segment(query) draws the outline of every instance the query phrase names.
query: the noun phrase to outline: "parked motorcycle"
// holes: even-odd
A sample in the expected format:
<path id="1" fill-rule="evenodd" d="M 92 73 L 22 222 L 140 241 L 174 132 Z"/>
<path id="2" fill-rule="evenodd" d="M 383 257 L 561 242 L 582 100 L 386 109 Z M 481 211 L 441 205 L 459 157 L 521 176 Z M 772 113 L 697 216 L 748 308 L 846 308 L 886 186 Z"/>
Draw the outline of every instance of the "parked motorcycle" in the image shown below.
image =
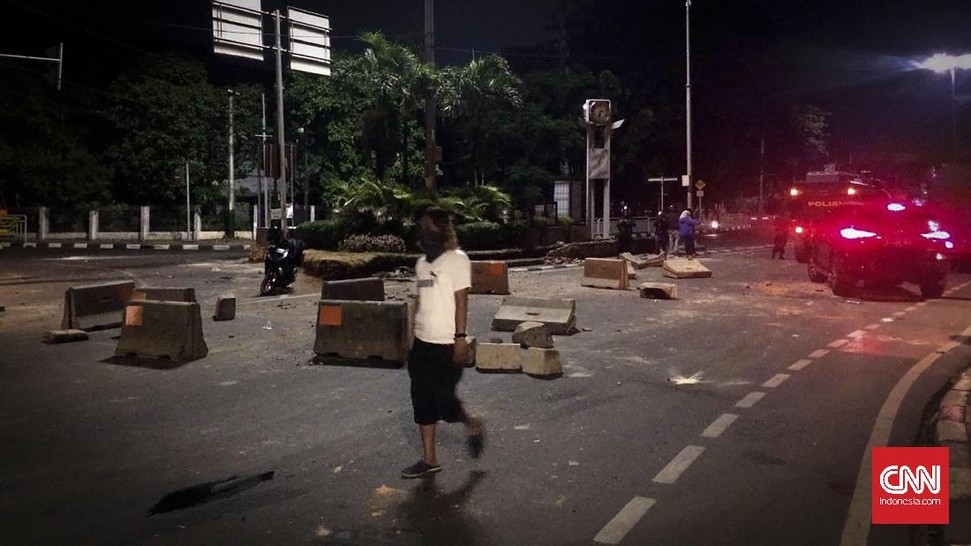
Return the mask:
<path id="1" fill-rule="evenodd" d="M 265 275 L 260 287 L 260 294 L 264 296 L 272 294 L 279 290 L 283 290 L 295 282 L 298 267 L 302 264 L 304 247 L 302 241 L 295 239 L 285 239 L 281 238 L 275 242 L 270 243 L 266 253 L 264 264 Z"/>

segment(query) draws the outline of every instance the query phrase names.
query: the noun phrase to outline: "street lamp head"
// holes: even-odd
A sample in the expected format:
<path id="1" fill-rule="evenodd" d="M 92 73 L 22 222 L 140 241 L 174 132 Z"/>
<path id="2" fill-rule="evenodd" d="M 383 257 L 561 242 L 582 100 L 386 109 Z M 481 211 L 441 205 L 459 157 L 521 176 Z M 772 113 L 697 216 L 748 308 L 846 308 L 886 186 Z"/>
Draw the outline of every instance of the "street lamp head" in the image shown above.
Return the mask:
<path id="1" fill-rule="evenodd" d="M 948 72 L 954 69 L 971 69 L 971 54 L 967 54 L 956 56 L 943 53 L 939 53 L 930 57 L 918 65 L 921 68 L 943 73 Z"/>

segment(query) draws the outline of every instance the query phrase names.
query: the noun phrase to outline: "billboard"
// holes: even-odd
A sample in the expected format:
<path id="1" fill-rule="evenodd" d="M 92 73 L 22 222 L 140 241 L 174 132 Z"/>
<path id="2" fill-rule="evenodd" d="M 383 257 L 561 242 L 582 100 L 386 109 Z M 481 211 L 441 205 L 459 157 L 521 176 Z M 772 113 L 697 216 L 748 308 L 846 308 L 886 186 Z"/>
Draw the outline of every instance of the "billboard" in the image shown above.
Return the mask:
<path id="1" fill-rule="evenodd" d="M 331 57 L 329 17 L 293 8 L 288 7 L 290 69 L 328 76 L 331 74 Z"/>

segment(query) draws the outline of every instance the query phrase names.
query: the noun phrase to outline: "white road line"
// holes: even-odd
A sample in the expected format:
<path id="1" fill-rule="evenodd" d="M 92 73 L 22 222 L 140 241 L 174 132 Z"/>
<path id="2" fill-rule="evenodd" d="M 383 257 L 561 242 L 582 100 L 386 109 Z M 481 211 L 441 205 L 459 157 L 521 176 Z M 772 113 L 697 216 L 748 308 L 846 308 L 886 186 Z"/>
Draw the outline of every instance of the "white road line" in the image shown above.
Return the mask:
<path id="1" fill-rule="evenodd" d="M 652 479 L 654 483 L 671 484 L 675 483 L 682 473 L 704 452 L 705 448 L 700 446 L 696 446 L 688 445 L 677 455 Z"/>
<path id="2" fill-rule="evenodd" d="M 170 245 L 168 244 L 156 244 L 151 247 L 155 250 L 168 250 L 170 249 Z"/>
<path id="3" fill-rule="evenodd" d="M 925 301 L 916 304 L 916 307 L 923 307 L 927 305 L 929 303 Z"/>
<path id="4" fill-rule="evenodd" d="M 726 413 L 721 415 L 712 422 L 701 434 L 702 437 L 714 438 L 718 437 L 732 424 L 736 421 L 739 415 Z"/>
<path id="5" fill-rule="evenodd" d="M 127 250 L 138 250 L 142 247 L 141 246 L 140 244 L 126 244 L 125 246 Z"/>
<path id="6" fill-rule="evenodd" d="M 819 349 L 808 355 L 809 358 L 813 359 L 817 359 L 822 357 L 828 354 L 830 351 L 826 349 Z"/>
<path id="7" fill-rule="evenodd" d="M 230 245 L 226 245 L 216 244 L 217 245 L 213 245 L 212 249 L 215 251 L 225 251 L 230 249 Z"/>
<path id="8" fill-rule="evenodd" d="M 899 311 L 892 314 L 893 317 L 899 317 L 903 316 L 908 312 L 906 311 Z"/>
<path id="9" fill-rule="evenodd" d="M 73 246 L 73 248 L 78 249 L 87 249 L 88 246 L 87 243 L 74 243 Z"/>
<path id="10" fill-rule="evenodd" d="M 906 308 L 905 307 L 904 311 L 909 312 L 916 311 L 918 307 L 914 306 L 910 306 Z"/>
<path id="11" fill-rule="evenodd" d="M 794 371 L 799 371 L 803 369 L 813 362 L 809 359 L 801 359 L 790 365 L 787 369 Z"/>
<path id="12" fill-rule="evenodd" d="M 113 244 L 100 244 L 99 247 L 99 249 L 113 249 Z"/>
<path id="13" fill-rule="evenodd" d="M 748 394 L 743 398 L 736 403 L 734 407 L 743 408 L 749 408 L 753 407 L 756 403 L 764 397 L 766 393 L 758 391 L 755 391 Z"/>
<path id="14" fill-rule="evenodd" d="M 197 244 L 186 244 L 188 245 L 183 245 L 183 250 L 199 250 L 199 245 Z"/>
<path id="15" fill-rule="evenodd" d="M 922 373 L 928 369 L 943 353 L 936 351 L 922 358 L 903 375 L 890 392 L 880 410 L 862 457 L 853 497 L 841 538 L 841 546 L 863 546 L 867 545 L 871 522 L 871 511 L 872 493 L 871 489 L 872 449 L 877 446 L 887 446 L 890 435 L 900 407 L 907 393 Z M 971 325 L 962 332 L 961 336 L 971 336 Z M 951 346 L 950 342 L 938 350 L 942 350 Z"/>
<path id="16" fill-rule="evenodd" d="M 842 346 L 849 342 L 849 340 L 844 338 L 840 339 L 838 339 L 828 344 L 827 346 L 831 348 L 837 348 Z"/>
<path id="17" fill-rule="evenodd" d="M 625 505 L 598 533 L 594 538 L 594 542 L 605 544 L 619 544 L 634 526 L 656 502 L 655 499 L 643 497 L 635 497 Z"/>
<path id="18" fill-rule="evenodd" d="M 776 388 L 792 376 L 788 374 L 779 373 L 774 376 L 762 384 L 763 387 L 770 388 Z"/>
<path id="19" fill-rule="evenodd" d="M 48 248 L 61 248 L 62 244 L 60 243 L 49 243 L 48 246 Z"/>
<path id="20" fill-rule="evenodd" d="M 875 324 L 871 324 L 865 327 L 864 330 L 874 330 L 878 328 L 879 328 L 880 325 L 877 323 L 873 323 Z"/>
<path id="21" fill-rule="evenodd" d="M 858 330 L 853 332 L 852 332 L 845 337 L 849 338 L 856 339 L 863 337 L 864 337 L 866 332 L 863 330 Z"/>

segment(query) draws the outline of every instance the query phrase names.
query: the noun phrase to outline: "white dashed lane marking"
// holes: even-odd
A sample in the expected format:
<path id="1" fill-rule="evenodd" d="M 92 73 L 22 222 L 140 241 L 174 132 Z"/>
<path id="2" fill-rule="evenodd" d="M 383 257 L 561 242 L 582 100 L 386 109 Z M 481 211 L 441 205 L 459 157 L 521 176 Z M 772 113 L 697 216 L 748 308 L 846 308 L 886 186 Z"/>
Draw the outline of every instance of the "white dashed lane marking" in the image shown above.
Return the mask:
<path id="1" fill-rule="evenodd" d="M 694 461 L 704 452 L 705 448 L 700 446 L 687 446 L 677 455 L 653 478 L 654 483 L 671 484 L 675 483 L 682 473 L 687 470 Z"/>
<path id="2" fill-rule="evenodd" d="M 758 391 L 756 391 L 748 394 L 743 398 L 735 404 L 735 407 L 742 408 L 749 408 L 753 407 L 756 403 L 764 397 L 766 393 Z"/>
<path id="3" fill-rule="evenodd" d="M 799 371 L 803 369 L 813 362 L 809 359 L 802 359 L 797 361 L 788 367 L 789 370 L 795 371 Z"/>
<path id="4" fill-rule="evenodd" d="M 655 499 L 643 497 L 635 497 L 627 503 L 615 517 L 602 528 L 594 538 L 594 542 L 604 544 L 619 544 L 634 526 L 656 502 Z"/>
<path id="5" fill-rule="evenodd" d="M 852 332 L 845 337 L 853 339 L 858 339 L 864 336 L 866 331 L 862 330 L 858 330 L 853 332 Z"/>
<path id="6" fill-rule="evenodd" d="M 822 357 L 828 354 L 830 351 L 826 349 L 819 349 L 809 354 L 808 357 L 812 359 L 817 359 Z"/>
<path id="7" fill-rule="evenodd" d="M 736 421 L 739 415 L 735 414 L 726 414 L 721 415 L 712 422 L 701 434 L 702 437 L 714 438 L 718 437 L 732 424 Z"/>
<path id="8" fill-rule="evenodd" d="M 763 383 L 762 386 L 768 388 L 776 388 L 792 376 L 788 374 L 779 373 Z"/>
<path id="9" fill-rule="evenodd" d="M 837 348 L 848 343 L 849 339 L 841 338 L 843 339 L 838 339 L 828 344 L 828 347 L 833 348 Z"/>
<path id="10" fill-rule="evenodd" d="M 874 330 L 878 328 L 879 328 L 880 325 L 876 323 L 872 324 L 871 324 L 865 327 L 864 330 Z"/>

